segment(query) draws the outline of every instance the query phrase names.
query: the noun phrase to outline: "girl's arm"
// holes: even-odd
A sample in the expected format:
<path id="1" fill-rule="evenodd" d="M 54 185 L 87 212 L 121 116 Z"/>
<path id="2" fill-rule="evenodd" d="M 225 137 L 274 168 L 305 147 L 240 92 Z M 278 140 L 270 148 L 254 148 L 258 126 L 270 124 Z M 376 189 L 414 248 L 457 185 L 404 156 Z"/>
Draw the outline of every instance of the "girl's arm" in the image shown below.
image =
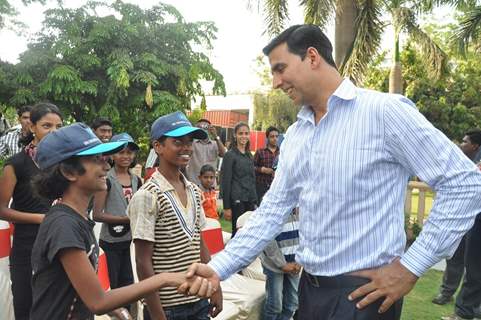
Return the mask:
<path id="1" fill-rule="evenodd" d="M 112 224 L 126 224 L 130 223 L 130 219 L 127 215 L 123 216 L 116 216 L 104 211 L 105 207 L 106 199 L 107 199 L 108 191 L 101 191 L 96 193 L 95 192 L 94 200 L 93 215 L 93 219 L 98 222 L 102 222 Z"/>
<path id="2" fill-rule="evenodd" d="M 14 169 L 11 165 L 4 166 L 3 174 L 0 179 L 0 219 L 5 220 L 11 222 L 25 224 L 40 224 L 43 220 L 45 214 L 37 213 L 28 213 L 19 211 L 9 208 L 9 203 L 14 191 L 17 181 L 16 175 Z"/>
<path id="3" fill-rule="evenodd" d="M 62 249 L 59 253 L 59 258 L 62 265 L 67 274 L 69 279 L 79 296 L 88 308 L 95 314 L 104 314 L 121 306 L 126 305 L 138 300 L 142 297 L 163 287 L 169 286 L 178 287 L 186 278 L 184 274 L 178 273 L 163 273 L 155 275 L 138 283 L 105 292 L 102 288 L 95 272 L 84 250 L 72 248 Z M 197 278 L 190 284 L 196 286 L 200 285 L 203 290 L 205 295 L 210 295 L 212 290 L 206 279 Z"/>

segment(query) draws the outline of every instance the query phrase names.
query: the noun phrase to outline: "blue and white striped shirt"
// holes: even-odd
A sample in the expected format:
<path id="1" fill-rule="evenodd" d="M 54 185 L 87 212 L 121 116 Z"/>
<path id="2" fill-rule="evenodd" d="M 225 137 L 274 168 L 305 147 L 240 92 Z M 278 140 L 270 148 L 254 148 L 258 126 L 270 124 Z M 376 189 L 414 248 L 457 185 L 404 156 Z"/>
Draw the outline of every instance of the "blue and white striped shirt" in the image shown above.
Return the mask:
<path id="1" fill-rule="evenodd" d="M 214 257 L 209 264 L 223 280 L 245 266 L 259 254 L 266 244 L 280 232 L 284 222 L 294 206 L 298 203 L 300 212 L 300 244 L 295 258 L 310 274 L 332 276 L 387 264 L 397 257 L 401 257 L 401 263 L 419 277 L 435 263 L 453 254 L 461 238 L 472 226 L 477 213 L 481 212 L 481 174 L 473 163 L 445 136 L 431 125 L 418 111 L 412 102 L 405 97 L 357 88 L 346 78 L 328 100 L 328 111 L 316 126 L 313 111 L 306 106 L 298 113 L 298 121 L 291 126 L 282 145 L 279 164 L 274 181 L 254 216 L 228 244 L 225 250 Z M 408 179 L 412 175 L 418 176 L 438 193 L 422 232 L 409 250 L 405 253 L 404 202 Z"/>

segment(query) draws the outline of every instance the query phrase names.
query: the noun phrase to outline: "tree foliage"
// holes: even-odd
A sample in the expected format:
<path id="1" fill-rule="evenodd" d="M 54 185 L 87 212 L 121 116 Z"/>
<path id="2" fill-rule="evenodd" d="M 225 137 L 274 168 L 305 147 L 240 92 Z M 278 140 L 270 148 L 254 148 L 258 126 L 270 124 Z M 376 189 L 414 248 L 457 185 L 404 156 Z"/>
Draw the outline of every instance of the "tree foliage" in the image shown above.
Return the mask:
<path id="1" fill-rule="evenodd" d="M 285 132 L 290 125 L 296 121 L 298 112 L 300 108 L 295 106 L 291 99 L 286 94 L 280 90 L 269 89 L 272 82 L 270 71 L 263 56 L 256 57 L 256 70 L 257 74 L 261 80 L 261 83 L 267 90 L 255 92 L 253 95 L 254 109 L 254 120 L 253 129 L 265 131 L 270 126 L 276 126 L 281 132 Z"/>
<path id="2" fill-rule="evenodd" d="M 205 53 L 193 48 L 211 49 L 211 42 L 215 37 L 216 28 L 212 22 L 187 23 L 175 7 L 161 3 L 145 11 L 136 5 L 128 4 L 119 0 L 109 4 L 92 0 L 78 9 L 57 8 L 46 11 L 42 30 L 21 56 L 20 61 L 13 69 L 7 64 L 0 65 L 0 83 L 3 73 L 13 91 L 0 89 L 0 102 L 16 106 L 46 100 L 56 103 L 71 120 L 88 122 L 100 115 L 108 116 L 114 120 L 115 131 L 127 131 L 135 137 L 145 135 L 154 118 L 169 112 L 190 108 L 190 103 L 194 97 L 203 95 L 200 79 L 214 81 L 214 93 L 225 95 L 225 88 L 222 75 L 213 67 Z M 96 13 L 100 9 L 108 12 L 108 16 L 100 16 Z"/>
<path id="3" fill-rule="evenodd" d="M 432 26 L 427 28 L 435 40 L 452 56 L 451 67 L 445 77 L 437 79 L 430 76 L 423 59 L 418 51 L 414 49 L 412 43 L 408 43 L 401 54 L 400 58 L 405 69 L 404 76 L 405 95 L 413 101 L 430 122 L 449 137 L 454 140 L 460 141 L 467 130 L 477 127 L 481 129 L 481 70 L 481 62 L 475 53 L 467 54 L 466 58 L 456 57 L 449 47 L 449 42 L 452 37 L 455 26 L 449 25 L 444 27 L 438 26 Z M 383 57 L 378 57 L 370 67 L 369 73 L 364 84 L 368 87 L 379 90 L 386 91 L 389 70 L 383 65 Z"/>

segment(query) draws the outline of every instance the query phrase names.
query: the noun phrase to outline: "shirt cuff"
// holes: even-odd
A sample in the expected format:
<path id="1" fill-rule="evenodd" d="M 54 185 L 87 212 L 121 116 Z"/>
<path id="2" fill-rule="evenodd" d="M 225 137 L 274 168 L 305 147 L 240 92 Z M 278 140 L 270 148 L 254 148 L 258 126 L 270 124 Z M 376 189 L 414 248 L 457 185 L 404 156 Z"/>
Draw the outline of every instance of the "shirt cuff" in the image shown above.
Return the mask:
<path id="1" fill-rule="evenodd" d="M 219 253 L 209 261 L 208 266 L 210 266 L 215 272 L 219 277 L 221 281 L 222 281 L 229 277 L 229 275 L 227 272 L 223 272 L 227 269 L 223 264 L 220 258 Z"/>
<path id="2" fill-rule="evenodd" d="M 419 277 L 423 275 L 426 271 L 440 260 L 435 257 L 433 257 L 432 253 L 428 251 L 416 240 L 402 257 L 400 261 L 402 265 L 408 269 L 412 273 Z"/>

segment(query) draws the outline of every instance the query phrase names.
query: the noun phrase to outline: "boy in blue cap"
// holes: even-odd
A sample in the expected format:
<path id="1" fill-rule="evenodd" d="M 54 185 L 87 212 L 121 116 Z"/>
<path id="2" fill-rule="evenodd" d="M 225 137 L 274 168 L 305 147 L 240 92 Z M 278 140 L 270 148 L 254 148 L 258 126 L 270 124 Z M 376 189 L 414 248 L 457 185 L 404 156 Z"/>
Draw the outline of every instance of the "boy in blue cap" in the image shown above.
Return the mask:
<path id="1" fill-rule="evenodd" d="M 102 222 L 101 230 L 99 240 L 99 244 L 105 253 L 107 261 L 109 280 L 111 289 L 119 288 L 134 283 L 132 268 L 130 250 L 131 241 L 130 222 L 126 212 L 127 206 L 134 193 L 139 189 L 142 184 L 141 179 L 129 170 L 135 163 L 135 158 L 139 147 L 128 133 L 120 133 L 111 138 L 110 142 L 125 142 L 126 146 L 121 150 L 112 156 L 112 167 L 107 174 L 107 190 L 103 190 L 95 194 L 93 212 L 93 219 L 98 222 Z M 125 306 L 128 308 L 119 310 L 123 315 L 124 318 L 131 319 L 128 313 L 131 307 Z"/>
<path id="2" fill-rule="evenodd" d="M 93 313 L 102 314 L 137 300 L 143 296 L 164 286 L 178 286 L 186 276 L 180 273 L 160 274 L 142 282 L 105 292 L 102 288 L 96 274 L 99 250 L 93 231 L 94 222 L 88 218 L 87 209 L 90 199 L 94 193 L 107 189 L 106 180 L 108 167 L 107 156 L 124 148 L 127 143 L 122 141 L 106 143 L 102 143 L 88 127 L 80 122 L 48 134 L 38 145 L 35 160 L 42 172 L 34 181 L 34 187 L 39 195 L 51 200 L 62 199 L 48 211 L 40 227 L 32 252 L 32 278 L 33 302 L 30 320 L 93 319 Z M 208 296 L 210 285 L 206 279 L 192 281 L 193 287 L 200 284 Z"/>
<path id="3" fill-rule="evenodd" d="M 206 139 L 207 133 L 203 130 L 192 126 L 183 113 L 176 112 L 158 118 L 151 127 L 151 138 L 153 147 L 159 158 L 159 168 L 133 197 L 128 207 L 132 234 L 135 246 L 138 278 L 143 279 L 158 274 L 175 271 L 185 272 L 193 262 L 207 262 L 210 258 L 206 247 L 202 242 L 200 232 L 205 222 L 205 218 L 201 203 L 201 192 L 197 186 L 187 180 L 181 172 L 187 165 L 191 157 L 193 139 Z M 148 308 L 144 308 L 144 319 L 166 319 L 170 320 L 181 319 L 209 319 L 209 313 L 215 317 L 222 309 L 222 296 L 219 289 L 210 300 L 210 307 L 207 300 L 179 294 L 175 288 L 161 288 L 158 293 L 148 295 L 145 300 Z"/>

